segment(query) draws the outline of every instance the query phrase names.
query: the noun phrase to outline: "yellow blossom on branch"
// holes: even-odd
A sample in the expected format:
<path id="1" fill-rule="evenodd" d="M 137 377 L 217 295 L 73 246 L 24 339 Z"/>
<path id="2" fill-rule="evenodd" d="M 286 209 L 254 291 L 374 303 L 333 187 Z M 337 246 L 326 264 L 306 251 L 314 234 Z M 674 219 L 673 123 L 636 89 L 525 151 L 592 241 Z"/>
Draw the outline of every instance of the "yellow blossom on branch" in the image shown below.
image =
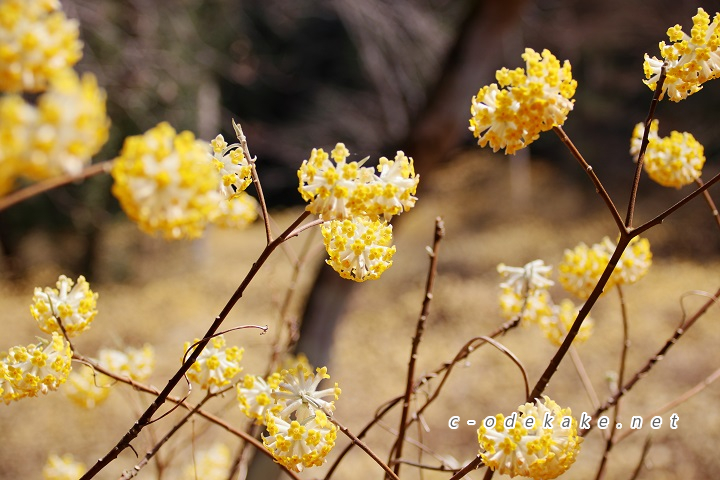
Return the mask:
<path id="1" fill-rule="evenodd" d="M 244 350 L 236 346 L 226 347 L 224 336 L 220 335 L 211 339 L 209 344 L 203 350 L 186 374 L 190 381 L 200 385 L 201 389 L 206 390 L 211 394 L 218 392 L 220 388 L 230 384 L 232 379 L 242 371 L 240 364 Z M 192 345 L 187 341 L 183 350 L 187 351 Z M 197 343 L 197 339 L 192 343 Z"/>
<path id="2" fill-rule="evenodd" d="M 505 154 L 513 154 L 536 140 L 541 132 L 549 130 L 554 126 L 564 124 L 568 114 L 573 108 L 573 97 L 578 83 L 572 78 L 570 62 L 566 61 L 561 65 L 557 58 L 549 51 L 544 49 L 541 55 L 528 47 L 522 55 L 527 67 L 511 70 L 504 68 L 496 72 L 497 83 L 482 87 L 472 99 L 471 110 L 470 129 L 481 147 L 488 145 L 495 151 L 505 148 Z"/>
<path id="3" fill-rule="evenodd" d="M 90 290 L 88 282 L 81 275 L 75 283 L 65 275 L 61 275 L 56 283 L 56 288 L 47 287 L 43 289 L 37 287 L 34 292 L 33 303 L 30 308 L 32 314 L 41 330 L 47 333 L 61 332 L 60 321 L 68 337 L 72 337 L 87 330 L 97 314 L 97 304 L 98 294 Z"/>

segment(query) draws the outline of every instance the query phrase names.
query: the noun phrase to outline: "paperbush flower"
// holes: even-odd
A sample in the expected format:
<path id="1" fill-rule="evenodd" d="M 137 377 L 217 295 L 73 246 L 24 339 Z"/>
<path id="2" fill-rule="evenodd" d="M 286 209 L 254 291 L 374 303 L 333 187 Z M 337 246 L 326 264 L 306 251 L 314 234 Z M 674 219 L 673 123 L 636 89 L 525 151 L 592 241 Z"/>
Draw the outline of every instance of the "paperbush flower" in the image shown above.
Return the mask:
<path id="1" fill-rule="evenodd" d="M 206 225 L 217 212 L 220 199 L 220 175 L 208 158 L 206 143 L 196 140 L 192 133 L 186 131 L 179 134 L 168 124 L 163 122 L 140 136 L 131 136 L 126 139 L 119 157 L 115 160 L 112 170 L 114 181 L 112 190 L 127 215 L 138 224 L 141 229 L 151 234 L 160 233 L 167 239 L 194 238 L 201 236 Z"/>
<path id="2" fill-rule="evenodd" d="M 559 305 L 553 305 L 551 314 L 541 317 L 538 324 L 546 337 L 556 346 L 560 346 L 565 337 L 578 315 L 580 307 L 576 307 L 572 301 L 568 299 L 563 299 Z M 590 317 L 586 317 L 572 343 L 583 343 L 591 336 L 594 322 Z"/>
<path id="3" fill-rule="evenodd" d="M 566 249 L 564 253 L 563 260 L 558 267 L 560 284 L 569 292 L 584 300 L 586 300 L 598 282 L 602 273 L 608 264 L 613 251 L 612 242 L 606 237 L 602 244 L 596 244 L 591 247 L 582 242 L 572 250 Z M 605 291 L 611 286 L 609 281 Z"/>
<path id="4" fill-rule="evenodd" d="M 29 397 L 34 397 L 55 390 L 66 381 L 71 369 L 72 352 L 69 345 L 60 334 L 53 332 L 51 341 L 40 339 L 39 343 L 26 346 L 16 346 L 11 348 L 0 362 L 0 394 L 7 405 L 11 401 Z"/>
<path id="5" fill-rule="evenodd" d="M 536 140 L 541 132 L 549 130 L 554 126 L 562 125 L 573 107 L 573 97 L 578 83 L 572 78 L 570 62 L 566 61 L 561 65 L 555 56 L 546 49 L 540 54 L 527 47 L 522 57 L 527 67 L 511 70 L 503 68 L 495 73 L 498 84 L 493 83 L 480 89 L 477 95 L 472 98 L 470 128 L 482 148 L 488 144 L 496 151 L 504 148 L 507 154 L 513 154 Z"/>
<path id="6" fill-rule="evenodd" d="M 509 277 L 507 281 L 499 285 L 502 288 L 512 289 L 516 294 L 523 294 L 539 288 L 546 288 L 555 284 L 548 276 L 552 270 L 552 266 L 546 266 L 542 260 L 534 260 L 521 267 L 509 267 L 504 264 L 499 264 L 497 268 L 498 272 L 505 277 Z"/>
<path id="7" fill-rule="evenodd" d="M 646 238 L 635 237 L 630 242 L 628 246 L 622 255 L 612 275 L 611 280 L 612 284 L 629 285 L 636 282 L 646 275 L 652 263 L 652 255 L 649 242 Z M 615 247 L 611 242 L 608 246 L 612 245 L 613 251 Z"/>
<path id="8" fill-rule="evenodd" d="M 496 424 L 492 427 L 486 427 L 486 418 L 477 432 L 481 450 L 480 454 L 484 463 L 492 470 L 512 477 L 519 475 L 536 479 L 553 479 L 567 471 L 576 459 L 583 439 L 577 435 L 577 421 L 572 417 L 570 408 L 562 409 L 548 397 L 544 396 L 542 401 L 538 399 L 535 404 L 527 403 L 518 407 L 519 414 L 515 413 L 514 421 L 498 413 L 494 418 Z M 552 427 L 543 428 L 546 419 Z M 529 422 L 531 416 L 535 421 Z"/>
<path id="9" fill-rule="evenodd" d="M 0 90 L 8 92 L 37 92 L 45 89 L 49 80 L 76 63 L 82 57 L 82 44 L 79 39 L 79 27 L 77 21 L 67 19 L 61 8 L 60 2 L 56 0 L 1 0 L 0 5 Z"/>
<path id="10" fill-rule="evenodd" d="M 317 390 L 320 382 L 324 379 L 330 379 L 326 367 L 317 368 L 316 373 L 312 373 L 300 363 L 296 368 L 285 370 L 280 374 L 283 378 L 277 389 L 272 392 L 272 396 L 283 408 L 277 415 L 286 419 L 292 416 L 296 419 L 302 421 L 315 415 L 316 410 L 320 410 L 329 415 L 334 411 L 334 400 L 338 400 L 341 390 L 336 382 L 333 388 Z M 334 397 L 332 401 L 324 400 L 324 397 Z"/>
<path id="11" fill-rule="evenodd" d="M 0 96 L 0 145 L 3 145 L 0 149 L 0 195 L 5 195 L 13 189 L 16 179 L 22 175 L 27 166 L 27 153 L 31 144 L 32 130 L 31 126 L 36 121 L 37 113 L 35 108 L 28 103 L 19 95 Z"/>
<path id="12" fill-rule="evenodd" d="M 274 373 L 267 378 L 267 381 L 260 376 L 254 375 L 245 375 L 243 381 L 237 384 L 237 397 L 243 412 L 250 418 L 254 418 L 258 424 L 264 421 L 266 412 L 272 410 L 276 415 L 283 408 L 276 404 L 272 394 L 278 390 L 280 385 L 281 377 L 279 373 Z"/>
<path id="13" fill-rule="evenodd" d="M 228 145 L 223 136 L 219 135 L 210 142 L 213 163 L 222 176 L 221 191 L 226 198 L 230 198 L 243 192 L 252 182 L 251 167 L 248 161 L 244 156 L 239 144 Z"/>
<path id="14" fill-rule="evenodd" d="M 538 323 L 543 317 L 552 315 L 553 303 L 547 290 L 543 289 L 536 289 L 524 294 L 517 293 L 513 288 L 506 287 L 502 289 L 499 299 L 501 310 L 503 317 L 509 320 L 521 315 L 521 321 L 525 323 Z"/>
<path id="15" fill-rule="evenodd" d="M 87 366 L 78 370 L 71 371 L 67 381 L 62 390 L 66 397 L 74 403 L 82 408 L 91 409 L 103 403 L 108 397 L 110 393 L 110 379 Z"/>
<path id="16" fill-rule="evenodd" d="M 298 472 L 314 466 L 321 466 L 325 461 L 326 456 L 334 446 L 337 435 L 337 427 L 330 421 L 322 410 L 316 409 L 313 415 L 301 421 L 295 420 L 287 421 L 268 412 L 266 416 L 266 424 L 269 435 L 262 438 L 265 446 L 273 455 L 276 461 L 291 470 Z"/>
<path id="17" fill-rule="evenodd" d="M 153 346 L 146 344 L 140 349 L 130 347 L 122 351 L 110 349 L 102 349 L 98 354 L 98 360 L 101 365 L 117 375 L 124 376 L 136 381 L 143 381 L 148 379 L 152 373 L 155 363 L 155 352 Z"/>
<path id="18" fill-rule="evenodd" d="M 182 479 L 187 480 L 195 480 L 199 479 L 206 480 L 226 480 L 232 465 L 232 459 L 230 450 L 226 445 L 218 443 L 207 449 L 197 454 L 195 459 L 192 464 L 186 466 L 184 470 Z"/>
<path id="19" fill-rule="evenodd" d="M 326 220 L 336 219 L 341 220 L 356 216 L 368 216 L 374 219 L 381 216 L 388 220 L 392 217 L 412 208 L 417 200 L 414 195 L 419 181 L 419 176 L 415 174 L 412 158 L 406 156 L 402 151 L 398 151 L 394 160 L 382 157 L 377 168 L 378 176 L 371 167 L 362 167 L 364 160 L 360 162 L 345 162 L 350 154 L 344 144 L 338 143 L 329 155 L 322 149 L 313 149 L 309 159 L 304 161 L 298 171 L 300 185 L 299 190 L 304 200 L 309 203 L 306 210 Z"/>
<path id="20" fill-rule="evenodd" d="M 720 14 L 716 13 L 711 23 L 710 16 L 702 8 L 698 8 L 697 14 L 692 17 L 693 23 L 690 36 L 684 33 L 680 25 L 676 25 L 668 29 L 667 33 L 670 43 L 660 42 L 659 47 L 662 60 L 645 54 L 644 71 L 646 78 L 644 82 L 652 91 L 656 89 L 663 64 L 666 63 L 666 76 L 662 89 L 661 98 L 667 93 L 671 101 L 677 102 L 700 90 L 706 81 L 716 78 L 720 75 L 720 32 L 717 28 L 720 24 Z"/>
<path id="21" fill-rule="evenodd" d="M 234 228 L 241 229 L 246 227 L 257 219 L 259 206 L 258 202 L 251 196 L 245 192 L 240 192 L 231 197 L 220 200 L 219 207 L 216 215 L 212 217 L 212 223 L 222 228 Z"/>
<path id="22" fill-rule="evenodd" d="M 700 178 L 705 161 L 704 148 L 690 133 L 672 131 L 669 137 L 658 137 L 658 120 L 652 120 L 648 137 L 648 144 L 644 158 L 643 167 L 651 179 L 663 186 L 679 188 L 689 184 Z M 634 129 L 631 141 L 630 153 L 634 156 L 637 161 L 645 128 L 643 123 L 638 123 Z"/>
<path id="23" fill-rule="evenodd" d="M 344 278 L 360 282 L 367 280 L 379 278 L 382 273 L 392 265 L 392 257 L 396 250 L 394 246 L 390 246 L 392 242 L 392 226 L 380 220 L 372 220 L 367 217 L 355 217 L 351 219 L 330 221 L 324 224 L 321 229 L 325 246 L 330 258 L 326 262 Z"/>
<path id="24" fill-rule="evenodd" d="M 225 338 L 221 335 L 212 338 L 208 344 L 188 371 L 186 375 L 190 381 L 199 384 L 203 390 L 208 390 L 209 394 L 217 393 L 222 387 L 230 384 L 232 379 L 242 371 L 240 364 L 244 350 L 235 346 L 226 348 Z M 191 344 L 186 342 L 184 349 L 187 351 Z M 192 343 L 197 343 L 197 339 Z"/>
<path id="25" fill-rule="evenodd" d="M 98 294 L 90 290 L 89 284 L 82 275 L 75 283 L 65 275 L 61 275 L 56 284 L 57 288 L 46 287 L 45 289 L 35 288 L 33 302 L 30 308 L 31 313 L 41 330 L 47 333 L 62 332 L 57 320 L 59 319 L 68 336 L 72 337 L 87 330 L 97 314 L 97 304 Z"/>
<path id="26" fill-rule="evenodd" d="M 68 454 L 61 456 L 52 453 L 48 458 L 42 472 L 43 480 L 75 480 L 81 477 L 86 472 L 87 468 L 83 463 L 76 461 L 72 455 Z"/>

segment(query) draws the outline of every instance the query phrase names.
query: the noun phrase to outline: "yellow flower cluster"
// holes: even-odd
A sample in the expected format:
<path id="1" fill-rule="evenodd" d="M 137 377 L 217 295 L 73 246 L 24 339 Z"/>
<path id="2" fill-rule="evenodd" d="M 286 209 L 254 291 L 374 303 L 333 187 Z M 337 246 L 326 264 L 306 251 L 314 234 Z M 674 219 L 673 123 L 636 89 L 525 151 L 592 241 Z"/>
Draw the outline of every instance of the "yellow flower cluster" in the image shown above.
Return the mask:
<path id="1" fill-rule="evenodd" d="M 720 75 L 720 54 L 718 50 L 720 46 L 720 14 L 716 13 L 711 23 L 709 14 L 699 7 L 697 14 L 692 17 L 693 23 L 690 36 L 684 33 L 680 25 L 676 25 L 668 29 L 667 33 L 670 43 L 660 42 L 659 47 L 662 60 L 645 54 L 644 71 L 646 78 L 643 82 L 654 91 L 657 86 L 663 64 L 666 64 L 666 78 L 663 84 L 661 98 L 666 92 L 671 100 L 677 102 L 700 90 L 704 82 L 716 78 Z"/>
<path id="2" fill-rule="evenodd" d="M 209 343 L 188 371 L 186 375 L 190 381 L 200 385 L 201 389 L 206 390 L 211 394 L 217 393 L 223 387 L 230 384 L 233 378 L 243 370 L 240 364 L 244 350 L 236 346 L 226 347 L 224 336 L 220 335 L 211 339 Z M 191 344 L 186 341 L 184 349 L 186 353 Z M 197 343 L 197 339 L 192 343 Z"/>
<path id="3" fill-rule="evenodd" d="M 326 262 L 344 278 L 360 282 L 371 279 L 377 279 L 388 268 L 392 265 L 392 257 L 396 250 L 394 246 L 390 246 L 392 242 L 392 226 L 381 220 L 372 220 L 368 217 L 361 216 L 343 220 L 333 220 L 324 224 L 321 229 L 325 246 L 330 258 Z"/>
<path id="4" fill-rule="evenodd" d="M 3 147 L 0 151 L 0 195 L 10 191 L 16 179 L 23 176 L 34 180 L 38 180 L 61 174 L 77 175 L 107 141 L 110 122 L 106 114 L 105 93 L 97 84 L 95 77 L 91 74 L 85 74 L 80 79 L 74 71 L 66 70 L 54 76 L 47 90 L 37 98 L 36 104 L 29 103 L 19 94 L 0 96 L 0 137 Z"/>
<path id="5" fill-rule="evenodd" d="M 67 398 L 80 407 L 87 409 L 91 409 L 103 403 L 109 396 L 111 383 L 109 378 L 95 371 L 91 367 L 83 366 L 79 372 L 76 370 L 71 371 L 67 381 L 62 391 Z"/>
<path id="6" fill-rule="evenodd" d="M 652 120 L 648 137 L 648 144 L 644 158 L 643 167 L 651 179 L 663 186 L 680 188 L 693 182 L 701 176 L 705 159 L 703 146 L 689 133 L 672 131 L 669 137 L 660 137 L 658 134 L 659 120 Z M 637 161 L 645 129 L 643 123 L 638 123 L 633 130 L 630 152 Z"/>
<path id="7" fill-rule="evenodd" d="M 59 73 L 71 67 L 80 60 L 82 53 L 82 44 L 79 39 L 79 27 L 77 21 L 67 19 L 58 0 L 0 0 L 0 90 L 10 92 L 36 92 L 44 90 L 49 82 Z"/>
<path id="8" fill-rule="evenodd" d="M 322 410 L 316 410 L 314 416 L 307 418 L 302 421 L 295 420 L 287 421 L 280 417 L 268 415 L 266 425 L 269 435 L 263 438 L 264 445 L 273 455 L 276 461 L 291 470 L 298 471 L 315 466 L 320 466 L 325 462 L 325 458 L 334 446 L 337 435 L 337 428 Z"/>
<path id="9" fill-rule="evenodd" d="M 102 349 L 98 354 L 99 364 L 117 375 L 124 376 L 136 381 L 143 381 L 148 379 L 152 373 L 155 365 L 155 352 L 153 347 L 146 343 L 141 349 L 129 347 L 122 351 L 111 349 Z"/>
<path id="10" fill-rule="evenodd" d="M 53 332 L 51 341 L 42 340 L 37 344 L 31 344 L 27 346 L 14 346 L 9 350 L 4 358 L 0 359 L 0 396 L 7 405 L 11 401 L 29 397 L 33 397 L 55 390 L 66 381 L 71 369 L 71 363 L 72 353 L 69 345 L 60 334 Z"/>
<path id="11" fill-rule="evenodd" d="M 225 444 L 217 443 L 208 449 L 200 452 L 192 462 L 184 468 L 183 473 L 182 480 L 195 480 L 199 479 L 208 480 L 226 480 L 232 467 L 232 459 L 230 450 Z"/>
<path id="12" fill-rule="evenodd" d="M 559 305 L 552 305 L 552 314 L 540 317 L 538 324 L 546 337 L 551 343 L 557 346 L 561 345 L 572 325 L 575 321 L 581 308 L 575 305 L 570 299 L 563 299 Z M 579 329 L 573 343 L 583 343 L 589 339 L 593 331 L 594 322 L 592 318 L 586 317 Z"/>
<path id="13" fill-rule="evenodd" d="M 72 455 L 67 454 L 62 456 L 62 457 L 52 453 L 48 458 L 47 462 L 42 471 L 43 480 L 75 480 L 80 477 L 86 472 L 87 468 L 83 463 L 76 461 Z"/>
<path id="14" fill-rule="evenodd" d="M 336 219 L 340 220 L 360 216 L 375 218 L 382 216 L 386 221 L 392 217 L 410 209 L 414 206 L 417 199 L 414 195 L 419 181 L 419 176 L 415 174 L 412 158 L 406 156 L 402 151 L 398 151 L 394 161 L 382 156 L 377 168 L 378 176 L 371 167 L 362 167 L 362 162 L 345 162 L 350 154 L 344 144 L 338 143 L 329 155 L 322 149 L 313 149 L 309 160 L 304 160 L 298 172 L 300 184 L 299 190 L 304 200 L 309 203 L 306 210 L 326 220 Z"/>
<path id="15" fill-rule="evenodd" d="M 481 147 L 489 145 L 496 151 L 504 147 L 506 154 L 513 154 L 536 140 L 541 132 L 549 130 L 554 126 L 562 125 L 573 108 L 573 97 L 578 83 L 572 78 L 570 62 L 566 61 L 561 65 L 557 58 L 547 50 L 543 50 L 542 55 L 527 47 L 522 57 L 527 67 L 511 70 L 504 68 L 496 72 L 497 83 L 482 87 L 472 99 L 471 110 L 470 129 Z"/>
<path id="16" fill-rule="evenodd" d="M 491 470 L 513 477 L 517 475 L 538 479 L 553 479 L 567 471 L 577 458 L 583 439 L 577 435 L 577 421 L 573 418 L 570 408 L 561 409 L 557 403 L 545 395 L 543 402 L 539 398 L 535 404 L 527 403 L 518 407 L 518 411 L 507 417 L 500 414 L 484 419 L 478 431 L 478 440 L 482 450 L 480 454 L 484 462 Z"/>
<path id="17" fill-rule="evenodd" d="M 587 299 L 594 288 L 607 265 L 616 246 L 609 238 L 605 237 L 602 242 L 589 247 L 582 242 L 572 250 L 566 249 L 564 255 L 563 260 L 559 266 L 559 280 L 562 286 L 569 292 L 582 299 Z M 605 292 L 616 285 L 631 284 L 636 282 L 646 274 L 652 262 L 652 256 L 648 239 L 635 237 L 631 241 L 614 270 L 604 290 Z"/>
<path id="18" fill-rule="evenodd" d="M 89 285 L 83 276 L 79 277 L 76 284 L 65 275 L 61 275 L 56 284 L 57 288 L 35 288 L 33 302 L 30 308 L 31 313 L 41 330 L 47 333 L 57 332 L 61 334 L 60 322 L 69 338 L 87 330 L 97 314 L 97 303 L 98 294 L 91 291 Z"/>
<path id="19" fill-rule="evenodd" d="M 281 406 L 275 403 L 272 393 L 279 389 L 281 378 L 280 374 L 276 372 L 272 374 L 266 379 L 257 375 L 245 375 L 243 381 L 237 384 L 237 398 L 240 404 L 242 410 L 245 415 L 256 420 L 256 423 L 260 424 L 264 422 L 266 412 L 271 411 L 276 414 L 281 410 Z"/>
<path id="20" fill-rule="evenodd" d="M 204 142 L 196 140 L 191 132 L 185 131 L 179 134 L 167 123 L 162 122 L 142 135 L 128 137 L 125 141 L 119 157 L 114 162 L 112 170 L 114 181 L 112 190 L 127 215 L 138 224 L 141 229 L 151 234 L 160 233 L 167 239 L 194 238 L 201 236 L 206 226 L 217 212 L 220 201 L 220 175 L 208 158 L 207 146 Z"/>

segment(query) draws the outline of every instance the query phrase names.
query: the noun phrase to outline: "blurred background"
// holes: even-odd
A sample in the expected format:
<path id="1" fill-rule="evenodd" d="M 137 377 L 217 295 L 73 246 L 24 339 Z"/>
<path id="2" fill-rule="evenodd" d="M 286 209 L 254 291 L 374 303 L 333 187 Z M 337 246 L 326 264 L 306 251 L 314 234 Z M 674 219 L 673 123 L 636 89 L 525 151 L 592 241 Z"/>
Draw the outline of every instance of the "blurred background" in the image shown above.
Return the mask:
<path id="1" fill-rule="evenodd" d="M 448 359 L 470 336 L 486 334 L 501 322 L 497 306 L 497 263 L 520 265 L 539 257 L 556 266 L 566 248 L 615 236 L 613 223 L 584 173 L 552 132 L 544 135 L 528 149 L 511 158 L 479 149 L 467 129 L 471 97 L 503 66 L 516 68 L 525 47 L 551 50 L 560 60 L 568 59 L 578 83 L 575 107 L 564 127 L 624 212 L 634 168 L 628 151 L 631 129 L 646 116 L 652 92 L 641 82 L 643 54 L 655 55 L 668 27 L 680 23 L 687 31 L 701 2 L 610 0 L 603 2 L 548 0 L 261 0 L 95 1 L 61 0 L 67 15 L 79 19 L 85 48 L 79 71 L 93 71 L 107 92 L 112 137 L 96 160 L 113 159 L 126 136 L 139 134 L 165 120 L 208 141 L 220 132 L 232 139 L 231 118 L 243 125 L 270 206 L 279 226 L 287 225 L 301 210 L 296 170 L 312 149 L 344 142 L 356 158 L 391 156 L 400 148 L 413 158 L 421 178 L 418 207 L 396 224 L 398 250 L 394 268 L 370 285 L 342 284 L 324 264 L 317 234 L 291 310 L 321 333 L 306 335 L 323 343 L 300 346 L 317 364 L 331 363 L 344 391 L 337 410 L 351 428 L 360 429 L 378 404 L 400 392 L 415 321 L 420 308 L 426 264 L 424 246 L 431 242 L 435 215 L 445 216 L 448 234 L 441 260 L 434 315 L 421 348 L 421 368 L 431 369 Z M 51 286 L 60 274 L 86 276 L 100 296 L 101 314 L 81 346 L 89 356 L 102 346 L 155 344 L 159 354 L 157 384 L 177 367 L 183 342 L 199 335 L 229 297 L 261 249 L 264 239 L 260 225 L 243 232 L 212 231 L 200 242 L 171 244 L 142 234 L 124 216 L 110 192 L 111 178 L 101 176 L 35 197 L 0 214 L 1 271 L 0 298 L 7 326 L 2 345 L 32 342 L 36 331 L 27 310 L 35 286 Z M 686 290 L 716 290 L 720 234 L 700 199 L 648 235 L 656 260 L 653 275 L 629 292 L 636 328 L 629 364 L 634 372 L 671 333 L 682 315 L 678 299 Z M 37 478 L 48 451 L 69 451 L 89 463 L 112 446 L 148 399 L 127 391 L 93 412 L 79 411 L 68 402 L 50 396 L 0 408 L 0 424 L 11 442 L 0 451 L 0 478 Z M 477 416 L 515 409 L 522 399 L 521 381 L 505 359 L 485 351 L 472 369 L 458 375 L 446 402 L 430 420 L 435 448 L 462 461 L 473 457 L 477 449 L 471 428 L 451 432 L 445 425 L 450 415 Z M 661 430 L 649 457 L 655 468 L 639 478 L 710 478 L 720 465 L 711 447 L 720 435 L 720 420 L 711 412 L 720 392 L 712 387 L 680 411 L 679 431 Z M 717 314 L 711 312 L 666 360 L 638 395 L 629 397 L 625 412 L 642 414 L 673 398 L 714 370 Z M 678 104 L 662 101 L 658 110 L 661 136 L 673 130 L 690 131 L 706 147 L 705 179 L 717 172 L 719 85 L 711 82 L 699 93 Z M 277 308 L 291 277 L 291 252 L 273 260 L 230 322 L 277 325 Z M 601 391 L 606 370 L 616 369 L 620 327 L 617 300 L 613 296 L 598 304 L 596 335 L 587 347 L 587 366 Z M 523 354 L 533 383 L 555 349 L 524 330 L 506 341 Z M 643 177 L 637 219 L 646 220 L 688 192 L 661 188 Z M 571 369 L 565 365 L 550 389 L 578 411 L 591 411 Z M 627 478 L 639 459 L 642 439 L 615 453 L 608 478 Z M 268 340 L 243 333 L 236 340 L 248 347 L 246 372 L 258 372 L 270 347 Z M 587 460 L 566 475 L 566 479 L 593 476 L 603 443 L 598 436 L 587 441 Z M 378 472 L 357 454 L 337 478 L 365 478 Z M 119 466 L 106 479 L 135 463 L 128 451 Z M 159 470 L 147 468 L 138 478 L 157 478 Z M 198 438 L 198 445 L 218 436 L 211 430 Z M 380 446 L 390 442 L 386 433 L 373 439 Z M 301 251 L 304 240 L 297 239 L 290 248 Z M 192 448 L 179 442 L 176 453 Z M 406 478 L 420 478 L 409 467 Z"/>

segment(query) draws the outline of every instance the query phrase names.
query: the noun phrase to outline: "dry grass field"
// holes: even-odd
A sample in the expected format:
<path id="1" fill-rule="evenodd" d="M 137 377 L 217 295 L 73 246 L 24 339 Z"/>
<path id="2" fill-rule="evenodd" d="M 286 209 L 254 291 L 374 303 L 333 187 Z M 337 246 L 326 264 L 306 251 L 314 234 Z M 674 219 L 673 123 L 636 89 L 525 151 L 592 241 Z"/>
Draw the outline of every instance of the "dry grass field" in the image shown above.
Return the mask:
<path id="1" fill-rule="evenodd" d="M 484 154 L 466 154 L 447 165 L 432 178 L 420 178 L 424 185 L 416 209 L 405 215 L 396 233 L 394 266 L 377 281 L 355 285 L 348 312 L 337 333 L 330 373 L 343 389 L 335 417 L 353 431 L 359 431 L 382 403 L 402 392 L 412 337 L 421 304 L 428 261 L 425 247 L 431 243 L 435 216 L 442 216 L 446 227 L 431 312 L 419 351 L 418 372 L 430 371 L 451 358 L 468 339 L 491 332 L 499 325 L 497 264 L 520 265 L 537 258 L 556 266 L 566 248 L 615 236 L 613 224 L 587 179 L 572 180 L 547 162 L 534 161 L 524 170 L 509 160 Z M 74 341 L 79 351 L 91 357 L 102 347 L 154 345 L 158 364 L 150 382 L 160 388 L 179 364 L 183 343 L 202 334 L 237 286 L 264 245 L 264 234 L 259 223 L 244 232 L 211 231 L 202 241 L 172 245 L 145 236 L 123 219 L 104 232 L 99 277 L 90 286 L 99 293 L 99 314 L 90 331 Z M 647 278 L 625 289 L 632 341 L 626 368 L 631 375 L 667 340 L 681 319 L 681 295 L 694 290 L 714 292 L 719 285 L 718 233 L 704 203 L 696 200 L 671 220 L 648 233 L 655 260 Z M 120 384 L 106 403 L 92 410 L 79 409 L 58 392 L 1 407 L 0 479 L 38 479 L 48 453 L 71 453 L 88 465 L 113 446 L 151 399 Z M 523 383 L 516 367 L 495 349 L 481 348 L 452 374 L 441 399 L 425 415 L 426 431 L 411 431 L 412 438 L 421 438 L 435 454 L 466 461 L 478 453 L 476 427 L 447 428 L 450 416 L 480 420 L 499 411 L 509 415 L 524 399 Z M 639 460 L 643 443 L 650 434 L 652 443 L 641 479 L 711 479 L 720 467 L 716 446 L 720 440 L 720 386 L 714 384 L 674 410 L 680 417 L 676 431 L 669 428 L 667 412 L 662 428 L 653 432 L 647 425 L 613 450 L 607 478 L 628 479 Z M 688 390 L 720 366 L 720 312 L 713 307 L 629 395 L 622 404 L 622 418 L 649 413 Z M 293 271 L 289 262 L 305 244 L 305 236 L 291 241 L 286 252 L 277 251 L 225 323 L 229 327 L 245 324 L 269 325 L 271 331 L 262 337 L 252 330 L 228 333 L 227 341 L 245 347 L 244 372 L 262 373 L 278 324 L 278 310 Z M 3 317 L 2 348 L 33 342 L 38 331 L 28 311 L 34 286 L 52 285 L 61 273 L 51 254 L 53 244 L 71 248 L 71 240 L 29 237 L 22 252 L 31 274 L 21 282 L 0 282 L 0 304 Z M 617 370 L 622 337 L 618 296 L 609 291 L 594 309 L 595 333 L 577 350 L 601 399 L 608 397 L 606 372 Z M 191 455 L 220 440 L 236 451 L 237 440 L 199 418 L 187 426 L 159 457 L 167 479 L 179 478 Z M 525 365 L 532 385 L 556 351 L 535 326 L 515 328 L 500 339 Z M 594 411 L 569 359 L 565 360 L 546 393 L 578 415 Z M 594 478 L 604 441 L 596 430 L 585 440 L 578 461 L 563 478 L 578 479 Z M 381 470 L 357 450 L 346 458 L 335 478 L 346 480 L 381 478 Z M 645 178 L 641 190 L 640 220 L 680 195 L 670 190 L 658 193 Z M 400 413 L 395 411 L 366 440 L 384 458 Z M 303 270 L 293 308 L 297 312 L 322 254 L 320 235 L 313 231 L 315 257 Z M 133 444 L 140 455 L 170 428 L 178 411 L 147 429 Z M 231 394 L 207 406 L 239 426 L 246 424 Z M 136 462 L 129 449 L 98 478 L 114 479 Z M 404 467 L 402 479 L 449 479 L 448 473 L 427 472 L 421 477 L 414 468 Z M 299 208 L 273 213 L 277 225 L 288 225 L 300 212 Z M 152 464 L 135 478 L 156 479 L 158 468 Z M 706 299 L 692 296 L 683 303 L 690 313 Z M 551 291 L 556 302 L 566 295 L 557 284 Z M 323 470 L 303 472 L 302 478 L 318 478 Z M 405 457 L 418 459 L 417 450 L 407 446 Z M 431 454 L 424 452 L 421 461 L 437 465 Z M 643 191 L 652 191 L 652 202 L 643 202 Z"/>

